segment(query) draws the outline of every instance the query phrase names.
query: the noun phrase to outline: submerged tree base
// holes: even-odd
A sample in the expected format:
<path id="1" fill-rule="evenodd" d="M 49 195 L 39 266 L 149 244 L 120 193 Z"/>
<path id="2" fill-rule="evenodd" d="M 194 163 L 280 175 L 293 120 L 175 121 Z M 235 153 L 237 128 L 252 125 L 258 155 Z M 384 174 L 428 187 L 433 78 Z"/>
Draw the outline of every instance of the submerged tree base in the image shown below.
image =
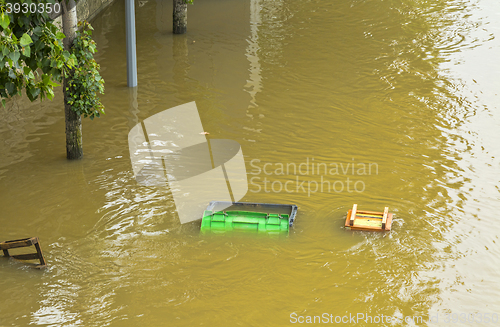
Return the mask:
<path id="1" fill-rule="evenodd" d="M 176 34 L 183 34 L 187 32 L 187 3 L 183 0 L 174 0 L 173 3 L 173 33 Z"/>

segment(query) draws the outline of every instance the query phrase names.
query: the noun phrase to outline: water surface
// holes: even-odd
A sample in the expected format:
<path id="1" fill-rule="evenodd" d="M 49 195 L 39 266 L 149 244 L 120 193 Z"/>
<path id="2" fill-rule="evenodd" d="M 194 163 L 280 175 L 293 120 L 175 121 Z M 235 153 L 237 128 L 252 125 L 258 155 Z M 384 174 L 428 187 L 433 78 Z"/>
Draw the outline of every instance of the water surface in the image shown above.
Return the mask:
<path id="1" fill-rule="evenodd" d="M 493 0 L 387 1 L 258 1 L 199 0 L 189 7 L 188 34 L 180 36 L 171 35 L 171 1 L 151 0 L 136 6 L 138 85 L 136 91 L 126 88 L 124 5 L 118 0 L 92 21 L 99 52 L 96 57 L 106 81 L 105 117 L 84 121 L 84 160 L 66 162 L 61 89 L 54 101 L 33 104 L 18 98 L 0 113 L 0 175 L 1 241 L 38 235 L 50 268 L 39 272 L 12 260 L 0 260 L 0 326 L 281 326 L 290 324 L 291 316 L 366 314 L 402 317 L 422 316 L 425 320 L 439 313 L 440 321 L 451 313 L 500 314 L 499 258 L 497 214 L 500 210 L 499 63 L 500 6 Z M 137 123 L 160 111 L 191 101 L 197 102 L 204 129 L 210 138 L 231 139 L 241 144 L 249 176 L 249 191 L 242 201 L 298 204 L 299 212 L 294 227 L 285 238 L 248 235 L 199 235 L 200 221 L 180 225 L 169 190 L 139 185 L 133 178 L 127 141 L 128 131 Z M 351 232 L 343 228 L 346 211 L 355 203 L 364 210 L 382 210 L 385 205 L 396 215 L 390 234 Z M 303 170 L 279 170 L 279 166 L 299 168 Z"/>

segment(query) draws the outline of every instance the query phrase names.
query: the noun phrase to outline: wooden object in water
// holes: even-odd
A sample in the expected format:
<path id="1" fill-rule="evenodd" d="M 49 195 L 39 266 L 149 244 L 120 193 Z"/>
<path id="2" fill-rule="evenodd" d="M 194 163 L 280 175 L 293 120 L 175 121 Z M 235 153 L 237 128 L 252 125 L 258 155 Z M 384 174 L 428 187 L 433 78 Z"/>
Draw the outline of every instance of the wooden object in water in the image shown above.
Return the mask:
<path id="1" fill-rule="evenodd" d="M 352 209 L 348 211 L 347 217 L 345 223 L 345 227 L 349 227 L 354 230 L 360 230 L 383 231 L 390 231 L 391 227 L 393 214 L 388 212 L 389 208 L 387 207 L 384 208 L 384 212 L 362 211 L 357 209 L 357 204 L 354 204 Z"/>
<path id="2" fill-rule="evenodd" d="M 40 264 L 35 266 L 38 268 L 46 268 L 46 262 L 43 256 L 38 237 L 32 237 L 30 238 L 21 239 L 2 242 L 0 244 L 0 248 L 3 252 L 5 257 L 11 257 L 15 259 L 22 260 L 39 260 Z M 9 249 L 25 247 L 30 247 L 28 246 L 35 245 L 36 253 L 13 255 L 9 254 Z"/>

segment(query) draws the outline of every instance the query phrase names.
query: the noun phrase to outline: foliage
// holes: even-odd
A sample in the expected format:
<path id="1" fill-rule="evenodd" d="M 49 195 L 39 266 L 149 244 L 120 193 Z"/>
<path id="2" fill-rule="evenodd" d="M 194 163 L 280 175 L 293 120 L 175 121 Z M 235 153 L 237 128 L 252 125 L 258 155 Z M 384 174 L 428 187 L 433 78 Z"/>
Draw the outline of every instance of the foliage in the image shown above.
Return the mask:
<path id="1" fill-rule="evenodd" d="M 100 117 L 100 113 L 104 113 L 104 107 L 96 93 L 104 93 L 104 81 L 99 73 L 99 66 L 94 59 L 93 55 L 96 51 L 96 43 L 91 38 L 93 27 L 87 22 L 80 22 L 78 25 L 80 28 L 75 37 L 72 48 L 72 54 L 76 56 L 77 64 L 70 69 L 65 69 L 65 76 L 68 80 L 67 86 L 65 91 L 68 103 L 77 114 L 85 117 L 89 116 L 91 120 L 95 117 Z"/>
<path id="2" fill-rule="evenodd" d="M 0 96 L 5 107 L 5 99 L 21 93 L 24 87 L 27 97 L 34 102 L 38 97 L 52 99 L 54 95 L 53 88 L 59 85 L 55 82 L 61 82 L 63 77 L 67 78 L 69 86 L 66 95 L 73 110 L 80 115 L 88 116 L 92 119 L 104 112 L 103 107 L 96 93 L 104 93 L 104 82 L 98 71 L 100 66 L 95 62 L 93 55 L 96 51 L 96 44 L 91 38 L 91 27 L 87 22 L 82 25 L 83 30 L 78 32 L 70 52 L 64 50 L 62 41 L 65 37 L 49 16 L 48 8 L 53 8 L 57 0 L 28 0 L 10 1 L 0 0 Z M 35 10 L 20 11 L 16 12 L 12 9 L 12 3 L 18 3 L 27 8 L 34 8 Z"/>
<path id="3" fill-rule="evenodd" d="M 13 12 L 9 13 L 5 0 L 0 0 L 0 94 L 2 98 L 2 102 L 5 106 L 5 98 L 20 94 L 24 87 L 28 97 L 32 102 L 39 97 L 53 99 L 53 87 L 57 85 L 54 81 L 60 81 L 63 67 L 65 62 L 69 65 L 74 64 L 75 58 L 65 51 L 62 42 L 64 36 L 53 23 L 46 11 L 31 13 Z M 54 4 L 56 0 L 47 0 L 44 2 Z M 35 2 L 27 0 L 23 1 L 29 5 Z"/>

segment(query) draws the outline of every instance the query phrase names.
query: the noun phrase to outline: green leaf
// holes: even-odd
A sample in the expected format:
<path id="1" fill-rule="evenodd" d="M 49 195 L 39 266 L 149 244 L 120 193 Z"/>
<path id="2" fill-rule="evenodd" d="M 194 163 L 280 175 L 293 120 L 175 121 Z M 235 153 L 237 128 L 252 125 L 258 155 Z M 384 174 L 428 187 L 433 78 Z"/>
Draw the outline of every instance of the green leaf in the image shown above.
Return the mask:
<path id="1" fill-rule="evenodd" d="M 56 34 L 56 38 L 60 39 L 64 39 L 66 37 L 65 34 L 64 34 L 61 32 L 57 32 Z"/>
<path id="2" fill-rule="evenodd" d="M 1 25 L 4 29 L 8 29 L 7 28 L 10 23 L 10 19 L 8 15 L 4 12 L 2 12 L 0 16 L 0 27 Z"/>
<path id="3" fill-rule="evenodd" d="M 19 51 L 16 50 L 16 51 L 10 53 L 9 55 L 10 59 L 12 59 L 13 62 L 16 63 L 20 57 L 20 55 Z"/>
<path id="4" fill-rule="evenodd" d="M 29 45 L 29 44 L 33 43 L 33 42 L 30 36 L 26 33 L 24 33 L 21 38 L 20 41 L 20 45 L 24 47 L 25 46 Z"/>
<path id="5" fill-rule="evenodd" d="M 71 67 L 75 66 L 77 62 L 76 61 L 75 59 L 71 58 L 67 61 L 67 64 Z"/>
<path id="6" fill-rule="evenodd" d="M 45 46 L 44 42 L 40 41 L 36 42 L 35 43 L 35 51 L 37 51 L 41 50 L 45 48 Z"/>
<path id="7" fill-rule="evenodd" d="M 40 92 L 40 89 L 38 88 L 31 88 L 30 91 L 31 94 L 34 99 L 36 99 Z"/>
<path id="8" fill-rule="evenodd" d="M 31 51 L 30 52 L 30 47 L 28 46 L 26 47 L 24 47 L 22 53 L 23 51 L 23 55 L 27 57 L 30 57 Z"/>
<path id="9" fill-rule="evenodd" d="M 42 30 L 40 26 L 36 26 L 33 30 L 33 33 L 39 36 L 42 35 Z"/>
<path id="10" fill-rule="evenodd" d="M 47 74 L 43 74 L 42 76 L 42 80 L 45 85 L 49 85 L 50 81 L 50 76 Z"/>
<path id="11" fill-rule="evenodd" d="M 33 16 L 22 15 L 21 17 L 20 15 L 18 22 L 19 20 L 23 22 L 24 26 L 29 26 L 30 24 L 30 17 L 31 17 Z"/>
<path id="12" fill-rule="evenodd" d="M 15 89 L 15 85 L 13 83 L 9 82 L 5 84 L 5 86 L 10 96 L 11 95 L 14 93 Z"/>
<path id="13" fill-rule="evenodd" d="M 48 89 L 47 92 L 47 98 L 50 100 L 52 100 L 54 96 L 53 90 L 52 89 Z"/>

